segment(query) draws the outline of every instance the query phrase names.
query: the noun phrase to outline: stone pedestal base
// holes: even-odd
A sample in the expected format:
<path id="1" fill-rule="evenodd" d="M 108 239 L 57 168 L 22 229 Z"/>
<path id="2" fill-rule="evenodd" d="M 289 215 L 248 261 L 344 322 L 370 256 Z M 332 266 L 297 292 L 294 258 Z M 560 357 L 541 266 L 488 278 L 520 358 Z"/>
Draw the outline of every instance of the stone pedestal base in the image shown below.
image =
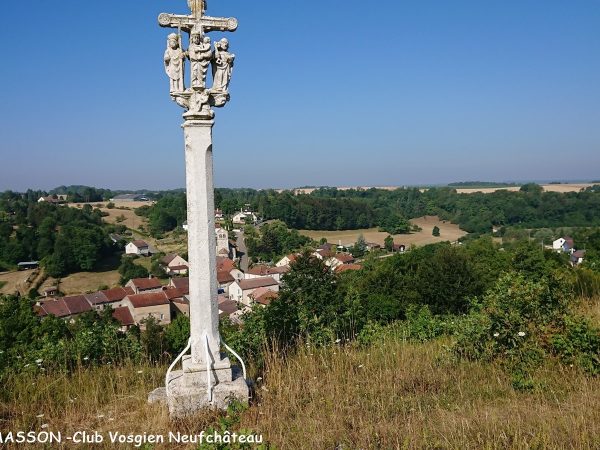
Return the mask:
<path id="1" fill-rule="evenodd" d="M 200 372 L 173 371 L 170 375 L 169 384 L 169 395 L 167 396 L 165 388 L 159 388 L 149 394 L 148 401 L 152 403 L 162 403 L 168 405 L 171 418 L 181 418 L 194 415 L 204 409 L 217 409 L 226 410 L 232 400 L 236 400 L 246 404 L 249 399 L 249 388 L 240 370 L 236 367 L 229 369 L 230 375 L 212 386 L 212 401 L 209 401 L 206 379 L 206 371 Z"/>

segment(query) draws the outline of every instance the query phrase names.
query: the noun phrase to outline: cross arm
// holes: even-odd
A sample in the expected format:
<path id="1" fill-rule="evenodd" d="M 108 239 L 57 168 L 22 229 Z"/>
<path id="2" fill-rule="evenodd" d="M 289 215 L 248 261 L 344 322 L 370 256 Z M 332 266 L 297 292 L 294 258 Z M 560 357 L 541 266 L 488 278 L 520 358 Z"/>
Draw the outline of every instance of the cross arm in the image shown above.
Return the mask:
<path id="1" fill-rule="evenodd" d="M 238 26 L 238 21 L 234 18 L 224 18 L 205 16 L 198 18 L 194 16 L 163 13 L 158 16 L 159 25 L 162 27 L 171 28 L 178 28 L 189 32 L 197 24 L 199 24 L 205 32 L 216 31 L 235 31 Z"/>

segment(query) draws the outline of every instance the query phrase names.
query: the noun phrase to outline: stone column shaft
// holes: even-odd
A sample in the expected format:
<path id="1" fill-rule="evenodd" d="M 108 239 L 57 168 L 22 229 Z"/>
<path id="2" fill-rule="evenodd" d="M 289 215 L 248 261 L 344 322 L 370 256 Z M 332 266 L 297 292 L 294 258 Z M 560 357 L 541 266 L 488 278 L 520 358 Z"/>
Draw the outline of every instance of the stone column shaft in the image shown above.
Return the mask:
<path id="1" fill-rule="evenodd" d="M 186 120 L 183 126 L 185 138 L 188 237 L 189 273 L 189 289 L 192 348 L 191 368 L 186 369 L 197 371 L 206 370 L 205 341 L 205 333 L 207 333 L 210 347 L 211 366 L 216 365 L 221 361 L 220 347 L 217 274 L 216 265 L 216 251 L 215 218 L 212 148 L 212 129 L 214 120 Z"/>

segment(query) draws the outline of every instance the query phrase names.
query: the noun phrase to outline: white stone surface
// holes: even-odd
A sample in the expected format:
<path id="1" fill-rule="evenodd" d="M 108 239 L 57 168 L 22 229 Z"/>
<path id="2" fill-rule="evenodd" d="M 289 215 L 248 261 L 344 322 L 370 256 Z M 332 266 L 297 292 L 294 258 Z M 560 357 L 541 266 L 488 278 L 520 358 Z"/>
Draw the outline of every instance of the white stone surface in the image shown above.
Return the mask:
<path id="1" fill-rule="evenodd" d="M 211 355 L 214 361 L 220 360 L 220 340 L 218 328 L 218 302 L 216 262 L 216 246 L 214 208 L 212 134 L 213 121 L 199 120 L 188 120 L 184 123 L 187 190 L 188 248 L 189 261 L 190 311 L 193 364 L 206 367 L 203 337 L 207 333 Z"/>
<path id="2" fill-rule="evenodd" d="M 183 358 L 183 370 L 171 373 L 166 391 L 156 390 L 148 397 L 151 402 L 166 396 L 171 415 L 175 417 L 190 415 L 205 407 L 226 408 L 230 397 L 247 402 L 250 390 L 242 376 L 234 374 L 229 359 L 222 355 L 219 327 L 218 289 L 217 274 L 212 142 L 213 112 L 209 106 L 223 106 L 229 99 L 227 88 L 230 81 L 234 56 L 228 52 L 228 41 L 222 39 L 216 46 L 219 55 L 213 55 L 209 38 L 203 33 L 215 30 L 234 31 L 237 27 L 237 20 L 204 16 L 206 0 L 187 0 L 193 15 L 160 14 L 159 21 L 160 26 L 175 28 L 190 34 L 190 47 L 187 52 L 183 51 L 178 34 L 170 34 L 165 55 L 165 68 L 171 81 L 170 92 L 174 101 L 187 110 L 184 116 L 187 204 L 187 220 L 189 267 L 189 287 L 191 342 L 191 356 Z M 206 89 L 206 74 L 211 60 L 215 68 L 217 89 Z M 190 58 L 192 86 L 186 90 L 184 82 L 185 58 Z M 210 378 L 210 397 L 207 378 Z"/>

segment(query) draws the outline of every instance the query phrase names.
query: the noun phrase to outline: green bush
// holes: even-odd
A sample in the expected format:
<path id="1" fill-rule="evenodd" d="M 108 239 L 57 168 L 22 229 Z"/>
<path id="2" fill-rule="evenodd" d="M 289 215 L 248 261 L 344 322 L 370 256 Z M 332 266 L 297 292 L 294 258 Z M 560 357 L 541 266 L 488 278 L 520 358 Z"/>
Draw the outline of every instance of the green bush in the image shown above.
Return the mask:
<path id="1" fill-rule="evenodd" d="M 587 321 L 576 316 L 572 311 L 574 295 L 566 278 L 560 274 L 533 282 L 521 274 L 509 273 L 500 278 L 496 284 L 484 297 L 481 303 L 474 303 L 474 310 L 465 321 L 458 335 L 454 350 L 459 356 L 470 359 L 479 359 L 489 361 L 497 360 L 510 369 L 514 377 L 513 384 L 520 389 L 531 387 L 531 375 L 544 359 L 555 355 L 564 364 L 574 364 L 592 374 L 597 374 L 600 369 L 600 330 L 596 329 Z"/>

